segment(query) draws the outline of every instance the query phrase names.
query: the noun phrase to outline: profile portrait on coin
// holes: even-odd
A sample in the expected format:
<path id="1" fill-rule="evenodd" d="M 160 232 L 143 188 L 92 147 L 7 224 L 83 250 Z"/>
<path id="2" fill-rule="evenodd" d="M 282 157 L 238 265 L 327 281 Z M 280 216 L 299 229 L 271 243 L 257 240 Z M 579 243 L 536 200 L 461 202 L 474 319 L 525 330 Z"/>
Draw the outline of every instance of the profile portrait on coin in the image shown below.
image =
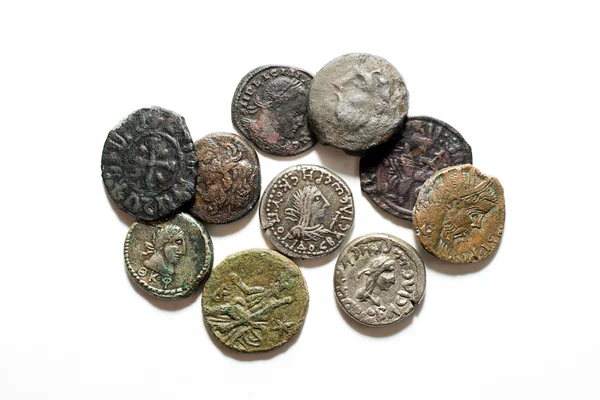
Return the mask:
<path id="1" fill-rule="evenodd" d="M 321 238 L 327 233 L 332 232 L 324 227 L 325 213 L 330 204 L 324 196 L 318 187 L 311 186 L 299 189 L 293 196 L 292 206 L 285 209 L 286 219 L 297 223 L 290 228 L 289 236 L 297 239 L 308 240 L 315 240 Z"/>
<path id="2" fill-rule="evenodd" d="M 373 259 L 368 267 L 359 271 L 357 276 L 359 279 L 366 276 L 365 284 L 357 290 L 356 297 L 359 301 L 369 302 L 375 306 L 379 306 L 382 304 L 380 299 L 376 294 L 387 291 L 396 283 L 395 272 L 394 260 L 384 255 L 380 255 Z"/>
<path id="3" fill-rule="evenodd" d="M 147 268 L 158 273 L 162 276 L 172 276 L 175 272 L 175 267 L 180 261 L 181 257 L 186 254 L 186 249 L 185 236 L 183 231 L 178 225 L 167 225 L 158 229 L 154 235 L 152 243 L 146 242 L 147 251 L 141 254 L 150 257 L 142 264 Z"/>

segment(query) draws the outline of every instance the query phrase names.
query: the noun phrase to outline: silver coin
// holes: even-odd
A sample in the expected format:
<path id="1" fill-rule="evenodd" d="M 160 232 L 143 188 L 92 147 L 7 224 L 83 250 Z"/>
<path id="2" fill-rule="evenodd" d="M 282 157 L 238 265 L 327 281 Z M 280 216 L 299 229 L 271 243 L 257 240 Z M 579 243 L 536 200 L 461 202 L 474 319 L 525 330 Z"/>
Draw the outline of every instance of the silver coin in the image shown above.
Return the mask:
<path id="1" fill-rule="evenodd" d="M 423 297 L 426 283 L 424 263 L 416 250 L 406 242 L 389 234 L 378 233 L 363 236 L 354 240 L 345 247 L 337 261 L 334 274 L 334 288 L 337 300 L 346 313 L 358 322 L 370 326 L 384 326 L 402 320 L 413 312 L 415 305 L 419 304 Z"/>
<path id="2" fill-rule="evenodd" d="M 354 207 L 352 194 L 346 183 L 337 175 L 324 167 L 312 165 L 298 165 L 285 170 L 272 180 L 264 192 L 260 206 L 260 221 L 266 236 L 279 251 L 290 257 L 307 259 L 320 257 L 329 254 L 338 248 L 351 228 L 354 220 Z"/>
<path id="3" fill-rule="evenodd" d="M 408 110 L 408 94 L 405 83 L 397 70 L 387 61 L 380 57 L 368 54 L 354 53 L 336 58 L 323 67 L 315 76 L 310 88 L 308 114 L 311 127 L 321 144 L 334 146 L 354 155 L 361 155 L 369 149 L 387 141 L 405 118 Z"/>

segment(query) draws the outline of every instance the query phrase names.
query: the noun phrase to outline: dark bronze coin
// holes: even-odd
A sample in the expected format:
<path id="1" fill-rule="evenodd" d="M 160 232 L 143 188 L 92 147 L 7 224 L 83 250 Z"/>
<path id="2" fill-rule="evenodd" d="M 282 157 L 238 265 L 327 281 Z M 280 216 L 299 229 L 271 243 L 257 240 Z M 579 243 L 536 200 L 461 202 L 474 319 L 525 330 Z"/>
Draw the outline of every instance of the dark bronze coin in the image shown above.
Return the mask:
<path id="1" fill-rule="evenodd" d="M 312 75 L 307 72 L 297 68 L 286 66 L 269 65 L 257 68 L 246 75 L 236 89 L 232 103 L 232 119 L 235 129 L 249 139 L 260 149 L 270 154 L 278 156 L 292 156 L 307 150 L 316 144 L 316 140 L 309 128 L 307 120 L 308 94 L 309 88 L 312 81 Z"/>
<path id="2" fill-rule="evenodd" d="M 196 183 L 196 194 L 194 202 L 190 210 L 192 214 L 204 221 L 215 224 L 222 224 L 234 221 L 246 215 L 256 204 L 260 196 L 261 182 L 259 161 L 256 152 L 247 140 L 238 135 L 229 133 L 212 133 L 194 143 L 199 163 L 198 173 Z"/>
<path id="3" fill-rule="evenodd" d="M 448 124 L 430 117 L 409 117 L 402 129 L 399 139 L 393 142 L 372 150 L 360 159 L 360 174 L 361 188 L 375 204 L 385 211 L 393 215 L 406 220 L 412 220 L 412 213 L 420 188 L 427 179 L 438 170 L 455 165 L 472 163 L 471 147 L 457 131 Z"/>
<path id="4" fill-rule="evenodd" d="M 104 146 L 102 158 L 102 175 L 106 189 L 118 208 L 137 218 L 145 220 L 155 220 L 167 217 L 193 197 L 198 164 L 191 137 L 183 117 L 173 112 L 157 107 L 136 110 L 110 131 Z"/>
<path id="5" fill-rule="evenodd" d="M 211 238 L 202 224 L 186 213 L 179 213 L 169 219 L 157 222 L 135 222 L 131 227 L 126 237 L 124 253 L 128 274 L 143 290 L 155 297 L 166 299 L 175 299 L 188 297 L 197 290 L 201 283 L 207 278 L 211 271 L 213 263 L 213 250 Z"/>

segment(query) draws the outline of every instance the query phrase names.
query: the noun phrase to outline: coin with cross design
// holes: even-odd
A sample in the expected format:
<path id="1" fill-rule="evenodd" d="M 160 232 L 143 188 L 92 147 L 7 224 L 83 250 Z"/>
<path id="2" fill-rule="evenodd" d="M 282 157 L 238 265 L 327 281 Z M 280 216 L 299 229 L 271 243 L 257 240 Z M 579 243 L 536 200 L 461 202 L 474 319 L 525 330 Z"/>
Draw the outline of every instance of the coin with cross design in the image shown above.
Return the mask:
<path id="1" fill-rule="evenodd" d="M 158 106 L 136 110 L 109 132 L 102 155 L 102 174 L 106 190 L 118 208 L 135 217 L 144 220 L 155 220 L 168 217 L 193 197 L 198 163 L 191 137 L 183 117 Z"/>

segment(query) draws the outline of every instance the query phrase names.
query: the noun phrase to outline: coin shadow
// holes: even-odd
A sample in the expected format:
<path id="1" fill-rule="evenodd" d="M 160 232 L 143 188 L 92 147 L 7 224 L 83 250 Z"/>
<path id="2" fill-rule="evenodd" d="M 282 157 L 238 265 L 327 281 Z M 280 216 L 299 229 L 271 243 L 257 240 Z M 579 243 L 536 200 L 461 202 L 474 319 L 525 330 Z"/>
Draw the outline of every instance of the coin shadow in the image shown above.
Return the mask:
<path id="1" fill-rule="evenodd" d="M 128 227 L 132 225 L 136 220 L 136 219 L 123 211 L 117 207 L 112 199 L 106 189 L 106 187 L 104 187 L 104 193 L 108 202 L 120 221 Z"/>
<path id="2" fill-rule="evenodd" d="M 318 145 L 315 151 L 322 164 L 327 167 L 338 173 L 351 176 L 359 176 L 359 167 L 360 157 L 350 155 L 339 149 L 330 146 Z"/>
<path id="3" fill-rule="evenodd" d="M 254 147 L 258 153 L 262 156 L 271 160 L 278 161 L 294 161 L 298 160 L 311 153 L 317 146 L 317 143 L 316 145 L 305 151 L 295 155 L 291 156 L 279 156 L 268 153 L 262 150 L 257 147 Z"/>
<path id="4" fill-rule="evenodd" d="M 257 212 L 258 208 L 258 203 L 244 216 L 232 222 L 224 224 L 212 224 L 202 221 L 202 223 L 206 226 L 208 231 L 211 236 L 220 237 L 229 235 L 239 231 L 245 228 L 252 220 Z"/>
<path id="5" fill-rule="evenodd" d="M 189 306 L 195 302 L 204 288 L 204 283 L 201 284 L 197 291 L 190 296 L 182 299 L 176 299 L 172 300 L 164 299 L 157 298 L 152 296 L 147 293 L 136 284 L 128 277 L 128 280 L 130 284 L 137 293 L 156 308 L 167 311 L 177 311 L 185 308 Z"/>
<path id="6" fill-rule="evenodd" d="M 364 198 L 366 198 L 371 205 L 377 212 L 381 216 L 385 219 L 399 226 L 412 230 L 412 221 L 405 220 L 401 218 L 392 215 L 383 210 L 372 201 L 370 197 L 361 190 L 361 193 Z"/>
<path id="7" fill-rule="evenodd" d="M 364 325 L 351 318 L 342 307 L 335 297 L 335 293 L 333 293 L 334 298 L 339 312 L 342 316 L 348 325 L 356 331 L 361 334 L 373 337 L 388 337 L 397 334 L 405 329 L 410 325 L 411 325 L 415 316 L 419 315 L 424 305 L 426 296 L 424 296 L 420 304 L 415 306 L 412 313 L 401 321 L 389 325 L 376 327 Z"/>

